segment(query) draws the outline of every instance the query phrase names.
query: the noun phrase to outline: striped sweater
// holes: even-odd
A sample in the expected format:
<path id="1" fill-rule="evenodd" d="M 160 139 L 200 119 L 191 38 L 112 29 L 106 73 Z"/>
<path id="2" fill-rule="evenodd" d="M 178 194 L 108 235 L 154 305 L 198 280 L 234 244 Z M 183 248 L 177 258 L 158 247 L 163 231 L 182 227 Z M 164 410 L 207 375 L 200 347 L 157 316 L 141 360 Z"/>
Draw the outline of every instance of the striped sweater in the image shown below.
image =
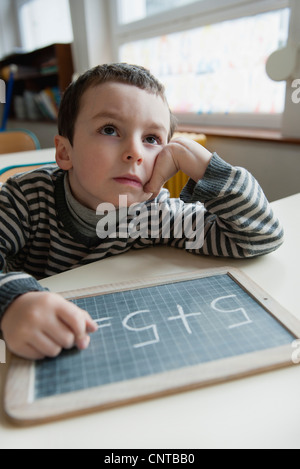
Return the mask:
<path id="1" fill-rule="evenodd" d="M 37 280 L 133 249 L 137 249 L 162 244 L 185 249 L 197 254 L 241 258 L 247 258 L 268 253 L 278 248 L 283 241 L 283 231 L 258 183 L 248 171 L 242 168 L 233 167 L 221 159 L 216 153 L 213 157 L 203 179 L 196 183 L 191 179 L 183 190 L 179 199 L 170 199 L 168 191 L 163 189 L 155 200 L 144 204 L 145 210 L 150 210 L 154 202 L 158 208 L 162 208 L 155 236 L 145 235 L 145 229 L 141 236 L 125 236 L 100 238 L 96 233 L 91 237 L 79 232 L 67 204 L 64 186 L 65 172 L 55 166 L 49 166 L 13 177 L 4 184 L 0 194 L 0 320 L 6 309 L 18 295 L 31 291 L 40 291 L 44 290 Z M 180 238 L 175 232 L 179 221 L 183 219 L 183 215 L 190 219 L 194 230 L 199 229 L 203 231 L 203 242 L 197 248 L 189 249 L 187 243 L 188 237 L 183 233 Z M 166 237 L 164 233 L 164 219 L 168 215 L 170 234 Z M 127 224 L 134 224 L 134 215 L 128 213 Z M 195 226 L 198 220 L 202 220 L 201 227 Z"/>

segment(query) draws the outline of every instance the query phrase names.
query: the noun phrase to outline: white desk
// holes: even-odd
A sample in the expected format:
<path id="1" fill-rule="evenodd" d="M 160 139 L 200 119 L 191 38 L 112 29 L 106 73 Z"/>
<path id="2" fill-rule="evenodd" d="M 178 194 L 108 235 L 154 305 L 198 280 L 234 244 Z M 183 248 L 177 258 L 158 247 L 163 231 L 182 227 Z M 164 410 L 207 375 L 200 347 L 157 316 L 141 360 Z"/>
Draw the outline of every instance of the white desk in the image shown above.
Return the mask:
<path id="1" fill-rule="evenodd" d="M 300 383 L 300 368 L 296 366 L 198 390 L 74 418 L 28 428 L 19 428 L 11 424 L 5 417 L 2 406 L 3 385 L 8 363 L 0 366 L 0 448 L 102 448 L 107 449 L 124 448 L 169 448 L 300 448 L 300 401 L 299 397 Z M 171 248 L 158 248 L 128 253 L 108 259 L 44 280 L 42 284 L 57 292 L 65 290 L 133 279 L 141 276 L 148 277 L 183 271 L 228 265 L 240 268 L 287 309 L 300 319 L 300 277 L 299 273 L 300 259 L 299 241 L 300 219 L 300 194 L 271 204 L 285 227 L 286 243 L 276 252 L 260 258 L 240 261 L 197 257 Z"/>
<path id="2" fill-rule="evenodd" d="M 42 163 L 55 162 L 55 148 L 46 149 L 33 151 L 22 152 L 6 154 L 0 154 L 0 170 L 7 167 L 15 165 L 38 164 Z"/>

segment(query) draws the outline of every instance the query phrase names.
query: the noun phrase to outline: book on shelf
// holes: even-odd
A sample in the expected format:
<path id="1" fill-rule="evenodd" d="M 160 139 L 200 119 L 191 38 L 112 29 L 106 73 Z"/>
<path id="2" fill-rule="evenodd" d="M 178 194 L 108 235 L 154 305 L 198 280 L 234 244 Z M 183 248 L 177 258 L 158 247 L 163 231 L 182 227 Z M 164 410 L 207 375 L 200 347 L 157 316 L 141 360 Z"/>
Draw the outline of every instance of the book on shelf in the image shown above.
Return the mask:
<path id="1" fill-rule="evenodd" d="M 47 88 L 39 92 L 24 91 L 23 96 L 16 96 L 14 100 L 14 106 L 15 114 L 17 119 L 42 120 L 46 119 L 47 120 L 56 121 L 58 116 L 58 110 L 61 98 L 58 87 L 54 87 L 50 88 Z"/>
<path id="2" fill-rule="evenodd" d="M 57 59 L 55 58 L 53 58 L 49 60 L 44 62 L 41 64 L 40 73 L 43 75 L 53 74 L 58 73 L 58 66 Z"/>

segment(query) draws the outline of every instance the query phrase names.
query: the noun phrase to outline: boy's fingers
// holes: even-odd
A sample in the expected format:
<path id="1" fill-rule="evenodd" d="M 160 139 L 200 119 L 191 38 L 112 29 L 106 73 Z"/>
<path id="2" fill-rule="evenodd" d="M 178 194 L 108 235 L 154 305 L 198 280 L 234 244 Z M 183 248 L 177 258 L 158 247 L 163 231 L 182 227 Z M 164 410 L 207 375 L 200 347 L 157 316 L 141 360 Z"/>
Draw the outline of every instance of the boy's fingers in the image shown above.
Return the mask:
<path id="1" fill-rule="evenodd" d="M 53 338 L 40 331 L 35 334 L 35 335 L 31 340 L 31 345 L 36 351 L 44 356 L 51 357 L 55 357 L 59 355 L 59 354 L 62 350 L 62 346 L 57 343 Z"/>
<path id="2" fill-rule="evenodd" d="M 86 331 L 92 333 L 97 331 L 98 330 L 98 326 L 97 324 L 85 310 L 84 312 L 86 316 Z"/>
<path id="3" fill-rule="evenodd" d="M 15 351 L 16 354 L 20 355 L 24 358 L 28 359 L 29 360 L 40 360 L 45 358 L 45 355 L 43 354 L 35 348 L 32 346 L 27 344 L 22 347 L 22 348 Z"/>
<path id="4" fill-rule="evenodd" d="M 86 334 L 88 333 L 92 333 L 97 331 L 98 330 L 98 326 L 97 325 L 86 311 L 82 311 L 85 315 L 86 325 L 86 333 L 82 334 L 77 337 L 75 337 L 76 346 L 81 350 L 85 349 L 89 346 L 90 340 L 90 336 Z"/>
<path id="5" fill-rule="evenodd" d="M 90 316 L 87 312 L 81 309 L 72 303 L 64 300 L 64 306 L 61 311 L 60 315 L 60 319 L 70 328 L 74 335 L 74 343 L 78 348 L 82 349 L 86 348 L 89 344 L 90 340 L 88 333 L 94 332 L 98 329 L 97 325 Z"/>
<path id="6" fill-rule="evenodd" d="M 173 149 L 174 145 L 170 144 L 166 145 L 157 157 L 151 178 L 144 187 L 144 191 L 147 193 L 151 193 L 155 196 L 159 194 L 160 190 L 167 181 L 178 172 L 179 168 L 177 167 L 172 154 Z"/>
<path id="7" fill-rule="evenodd" d="M 159 175 L 157 176 L 154 174 L 150 181 L 144 186 L 144 192 L 147 193 L 152 194 L 154 199 L 157 195 L 158 195 L 162 187 L 166 181 Z"/>
<path id="8" fill-rule="evenodd" d="M 85 350 L 89 345 L 90 341 L 90 337 L 87 335 L 77 338 L 75 344 L 79 350 Z"/>
<path id="9" fill-rule="evenodd" d="M 49 323 L 42 328 L 43 334 L 51 339 L 51 340 L 62 348 L 67 349 L 71 349 L 74 345 L 75 337 L 73 332 L 69 326 L 64 322 L 55 318 L 49 325 Z"/>
<path id="10" fill-rule="evenodd" d="M 162 187 L 168 179 L 167 175 L 164 173 L 168 173 L 167 168 L 165 170 L 164 166 L 166 166 L 166 162 L 162 162 L 160 157 L 156 163 L 150 180 L 145 184 L 144 188 L 144 192 L 148 193 L 152 193 L 154 197 L 155 196 L 158 195 Z"/>

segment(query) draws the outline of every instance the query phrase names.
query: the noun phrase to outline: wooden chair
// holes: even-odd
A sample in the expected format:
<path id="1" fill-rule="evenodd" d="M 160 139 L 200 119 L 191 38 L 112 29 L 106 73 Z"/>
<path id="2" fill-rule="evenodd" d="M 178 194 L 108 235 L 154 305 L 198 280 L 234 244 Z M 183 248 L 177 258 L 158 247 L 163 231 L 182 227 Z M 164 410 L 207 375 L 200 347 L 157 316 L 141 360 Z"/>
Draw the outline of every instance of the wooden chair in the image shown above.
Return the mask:
<path id="1" fill-rule="evenodd" d="M 31 171 L 39 168 L 46 165 L 51 165 L 55 164 L 54 160 L 53 162 L 45 162 L 38 164 L 34 165 L 28 164 L 11 166 L 1 169 L 0 170 L 0 191 L 2 186 L 7 180 L 7 179 L 16 174 L 18 174 Z"/>
<path id="2" fill-rule="evenodd" d="M 4 183 L 12 176 L 16 174 L 28 171 L 39 168 L 41 165 L 25 165 L 23 166 L 13 166 L 0 170 L 0 188 L 3 183 Z"/>
<path id="3" fill-rule="evenodd" d="M 0 154 L 28 151 L 40 149 L 40 144 L 36 136 L 31 131 L 25 130 L 19 130 L 13 131 L 4 131 L 0 132 Z"/>

